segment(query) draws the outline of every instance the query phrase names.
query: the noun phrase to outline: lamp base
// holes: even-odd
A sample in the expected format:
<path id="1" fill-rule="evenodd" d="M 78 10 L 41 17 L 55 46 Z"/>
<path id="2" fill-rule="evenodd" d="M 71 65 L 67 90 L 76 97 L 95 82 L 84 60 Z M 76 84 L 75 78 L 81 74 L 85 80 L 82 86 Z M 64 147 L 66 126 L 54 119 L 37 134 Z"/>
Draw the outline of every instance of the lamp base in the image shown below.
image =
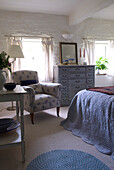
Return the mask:
<path id="1" fill-rule="evenodd" d="M 16 106 L 13 106 L 13 100 L 12 102 L 12 106 L 7 108 L 8 111 L 12 111 L 16 110 Z"/>
<path id="2" fill-rule="evenodd" d="M 8 111 L 12 111 L 16 110 L 16 106 L 11 107 L 13 106 L 7 108 Z"/>

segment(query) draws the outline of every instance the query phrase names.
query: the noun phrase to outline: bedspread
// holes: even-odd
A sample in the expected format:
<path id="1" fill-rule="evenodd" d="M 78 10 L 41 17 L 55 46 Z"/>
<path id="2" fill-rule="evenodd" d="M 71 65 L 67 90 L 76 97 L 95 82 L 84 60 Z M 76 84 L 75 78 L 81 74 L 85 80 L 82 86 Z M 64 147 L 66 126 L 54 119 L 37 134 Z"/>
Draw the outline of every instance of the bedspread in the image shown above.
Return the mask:
<path id="1" fill-rule="evenodd" d="M 73 134 L 80 137 L 86 142 L 93 145 L 101 152 L 105 154 L 110 154 L 114 160 L 114 95 L 109 95 L 102 93 L 85 90 L 82 90 L 75 95 L 69 107 L 68 114 L 67 118 L 60 123 L 60 125 L 64 127 L 66 129 L 72 131 L 72 135 Z"/>

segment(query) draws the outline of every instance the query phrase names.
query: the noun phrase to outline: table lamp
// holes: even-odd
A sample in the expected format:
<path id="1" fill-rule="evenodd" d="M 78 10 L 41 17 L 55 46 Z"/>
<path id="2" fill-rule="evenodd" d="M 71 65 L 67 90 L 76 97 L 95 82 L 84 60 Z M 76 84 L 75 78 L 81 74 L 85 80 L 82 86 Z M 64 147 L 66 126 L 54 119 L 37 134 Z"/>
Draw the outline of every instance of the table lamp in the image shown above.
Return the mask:
<path id="1" fill-rule="evenodd" d="M 24 57 L 21 47 L 18 45 L 10 45 L 9 49 L 8 50 L 8 56 L 9 54 L 10 58 L 14 58 L 15 61 L 16 59 L 17 58 L 24 58 Z"/>
<path id="2" fill-rule="evenodd" d="M 9 54 L 10 58 L 14 58 L 13 63 L 12 61 L 13 65 L 13 73 L 14 71 L 14 63 L 17 57 L 18 58 L 24 58 L 24 57 L 21 47 L 18 45 L 10 45 L 8 51 L 8 56 Z M 14 107 L 13 104 L 13 100 L 12 102 L 12 106 L 7 108 L 7 110 L 11 111 L 16 109 L 15 105 Z"/>

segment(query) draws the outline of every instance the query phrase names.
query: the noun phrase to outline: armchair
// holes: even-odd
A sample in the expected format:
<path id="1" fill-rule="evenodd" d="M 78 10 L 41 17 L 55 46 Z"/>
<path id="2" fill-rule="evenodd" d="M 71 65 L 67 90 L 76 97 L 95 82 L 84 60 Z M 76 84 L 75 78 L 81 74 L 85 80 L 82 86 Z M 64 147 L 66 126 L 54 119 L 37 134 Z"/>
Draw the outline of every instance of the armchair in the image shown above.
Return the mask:
<path id="1" fill-rule="evenodd" d="M 38 77 L 38 73 L 35 71 L 21 70 L 12 73 L 12 77 L 13 81 L 22 86 L 27 92 L 28 93 L 24 95 L 24 109 L 29 112 L 30 112 L 31 120 L 32 124 L 34 124 L 34 113 L 39 111 L 48 109 L 56 107 L 57 109 L 57 115 L 59 118 L 59 114 L 61 99 L 61 84 L 57 83 L 39 83 Z"/>

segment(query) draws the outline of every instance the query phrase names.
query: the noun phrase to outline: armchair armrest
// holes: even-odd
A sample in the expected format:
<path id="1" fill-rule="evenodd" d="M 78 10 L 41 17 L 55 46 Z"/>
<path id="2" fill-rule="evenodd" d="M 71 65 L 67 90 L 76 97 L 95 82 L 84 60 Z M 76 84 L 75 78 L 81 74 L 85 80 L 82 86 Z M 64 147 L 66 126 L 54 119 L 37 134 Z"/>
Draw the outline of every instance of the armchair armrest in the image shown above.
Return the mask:
<path id="1" fill-rule="evenodd" d="M 49 94 L 54 96 L 60 100 L 61 98 L 61 91 L 62 85 L 58 83 L 40 83 L 42 87 L 44 93 Z"/>
<path id="2" fill-rule="evenodd" d="M 35 92 L 33 88 L 28 86 L 21 86 L 23 87 L 26 92 L 27 90 L 27 93 L 31 94 L 35 94 Z"/>
<path id="3" fill-rule="evenodd" d="M 30 111 L 28 112 L 33 112 L 33 106 L 35 98 L 35 90 L 31 87 L 27 86 L 23 86 L 24 90 L 28 92 L 24 95 L 24 108 L 26 108 Z"/>

